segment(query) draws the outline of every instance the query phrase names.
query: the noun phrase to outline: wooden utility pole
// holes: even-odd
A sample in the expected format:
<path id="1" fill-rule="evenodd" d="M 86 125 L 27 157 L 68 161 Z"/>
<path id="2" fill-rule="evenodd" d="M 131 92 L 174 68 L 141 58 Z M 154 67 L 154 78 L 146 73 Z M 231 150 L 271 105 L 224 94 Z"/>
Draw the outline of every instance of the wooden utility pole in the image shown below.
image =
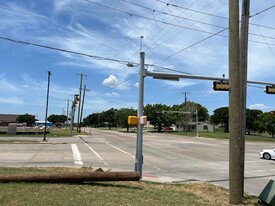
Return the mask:
<path id="1" fill-rule="evenodd" d="M 229 83 L 230 87 L 229 92 L 229 152 L 229 196 L 231 204 L 238 204 L 242 203 L 243 184 L 242 169 L 240 166 L 242 161 L 240 157 L 242 156 L 242 142 L 240 133 L 241 129 L 241 112 L 239 111 L 241 107 L 240 100 L 240 74 L 239 70 L 240 66 L 239 33 L 239 0 L 230 0 L 229 3 Z"/>
<path id="2" fill-rule="evenodd" d="M 241 138 L 241 151 L 242 151 L 240 159 L 241 159 L 241 165 L 240 165 L 242 172 L 241 170 L 242 180 L 242 194 L 244 191 L 244 180 L 245 158 L 245 145 L 246 123 L 246 107 L 247 85 L 247 69 L 248 47 L 248 42 L 249 20 L 250 0 L 242 0 L 242 12 L 241 23 L 240 44 L 240 100 L 241 106 L 240 104 L 241 121 L 240 119 L 241 125 L 241 132 L 240 130 Z"/>
<path id="3" fill-rule="evenodd" d="M 83 95 L 81 109 L 80 117 L 80 121 L 79 130 L 81 130 L 81 124 L 83 112 L 84 103 L 86 91 L 91 91 L 88 89 L 86 89 L 86 84 L 84 84 L 84 88 L 83 91 L 84 89 Z"/>
<path id="4" fill-rule="evenodd" d="M 51 73 L 52 72 L 48 71 L 48 82 L 47 91 L 46 106 L 45 120 L 44 131 L 44 136 L 43 141 L 46 141 L 46 135 L 47 131 L 46 133 L 47 126 L 48 112 L 48 107 L 49 93 L 50 79 Z"/>
<path id="5" fill-rule="evenodd" d="M 81 102 L 82 94 L 81 96 L 82 92 L 82 84 L 83 76 L 87 76 L 86 77 L 88 76 L 82 73 L 78 75 L 80 75 L 80 80 L 79 95 L 79 99 L 78 112 L 77 127 L 77 133 L 78 133 L 82 132 L 80 130 L 80 122 L 81 124 L 80 116 L 81 106 Z"/>

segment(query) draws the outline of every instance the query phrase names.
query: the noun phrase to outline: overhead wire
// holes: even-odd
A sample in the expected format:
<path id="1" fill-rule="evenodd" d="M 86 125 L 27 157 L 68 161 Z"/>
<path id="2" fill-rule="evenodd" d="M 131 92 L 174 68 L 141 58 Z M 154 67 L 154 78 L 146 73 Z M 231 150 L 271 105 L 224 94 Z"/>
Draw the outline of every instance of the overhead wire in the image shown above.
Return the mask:
<path id="1" fill-rule="evenodd" d="M 152 45 L 151 43 L 156 36 L 157 38 L 157 34 L 158 35 L 163 31 L 170 25 L 168 24 L 166 24 L 166 25 L 153 35 L 152 38 L 144 45 L 149 44 L 150 44 L 152 47 L 154 43 L 155 45 L 157 41 L 158 43 L 159 39 L 155 41 L 154 42 Z M 194 1 L 188 6 L 190 7 L 196 3 L 197 2 L 199 1 L 197 0 L 195 1 Z M 184 10 L 179 14 L 181 15 L 185 12 Z M 169 22 L 170 23 L 172 23 L 175 19 L 175 18 Z M 169 6 L 169 4 L 167 4 L 167 9 Z M 177 26 L 179 23 L 178 21 Z"/>
<path id="2" fill-rule="evenodd" d="M 180 8 L 184 9 L 197 13 L 213 17 L 221 19 L 228 20 L 229 18 L 224 16 L 216 15 L 201 11 L 200 11 L 193 9 L 192 9 L 185 7 L 175 4 L 169 3 L 169 5 L 174 7 L 176 8 Z M 253 23 L 248 23 L 251 25 L 265 28 L 275 30 L 275 28 L 273 27 L 268 26 L 264 25 L 255 24 Z M 269 8 L 257 13 L 257 14 L 252 15 L 250 16 L 255 16 L 260 14 L 274 7 L 275 5 L 274 5 Z M 153 0 L 164 4 L 166 4 L 168 3 L 162 0 Z"/>
<path id="3" fill-rule="evenodd" d="M 136 14 L 126 11 L 112 7 L 96 2 L 89 0 L 84 0 L 86 1 L 93 4 L 103 7 L 119 12 L 129 15 L 135 16 L 141 18 L 153 21 L 158 21 L 156 22 L 162 23 L 168 25 L 175 26 L 180 28 L 187 29 L 193 31 L 204 33 L 216 36 L 220 36 L 228 38 L 228 36 L 226 35 L 219 34 L 219 31 L 217 35 L 215 32 L 212 32 L 199 29 L 192 28 L 184 26 L 171 23 L 161 20 L 153 19 L 149 17 L 141 16 L 143 15 Z M 265 36 L 265 38 L 275 39 L 275 37 L 273 37 Z M 250 33 L 250 35 L 260 36 L 258 34 Z M 264 43 L 262 42 L 253 41 L 251 42 L 258 43 Z"/>
<path id="4" fill-rule="evenodd" d="M 93 55 L 81 52 L 69 50 L 66 49 L 49 46 L 26 41 L 13 39 L 11 38 L 0 36 L 0 39 L 11 42 L 19 44 L 28 45 L 46 49 L 62 52 L 67 53 L 83 56 L 91 58 L 97 60 L 106 61 L 110 61 L 115 62 L 126 65 L 137 66 L 139 65 L 139 63 L 123 60 L 116 59 L 112 58 L 105 57 Z M 146 67 L 151 67 L 160 68 L 176 72 L 182 72 L 180 73 L 191 74 L 179 71 L 164 67 L 153 64 L 145 64 Z"/>
<path id="5" fill-rule="evenodd" d="M 73 51 L 71 50 L 54 47 L 40 44 L 30 42 L 19 40 L 14 39 L 6 37 L 0 36 L 0 39 L 8 41 L 15 43 L 22 44 L 39 47 L 41 48 L 53 50 L 62 52 L 67 53 L 83 56 L 91 58 L 98 60 L 112 61 L 115 62 L 123 64 L 137 64 L 137 63 L 125 61 L 120 60 L 111 58 L 104 57 L 88 54 L 81 52 Z"/>
<path id="6" fill-rule="evenodd" d="M 263 13 L 275 7 L 275 4 L 261 11 L 254 14 L 255 15 L 251 15 L 248 17 L 252 18 L 250 17 L 254 17 Z"/>
<path id="7" fill-rule="evenodd" d="M 206 5 L 199 10 L 201 10 L 207 7 L 211 4 L 215 2 L 215 0 L 211 2 Z M 172 36 L 174 37 L 168 37 L 170 38 L 163 42 L 169 41 L 167 40 L 172 39 L 176 36 L 180 34 L 181 33 L 176 33 L 176 34 Z M 170 33 L 170 30 L 167 32 L 158 39 L 157 41 L 161 40 L 162 38 L 168 34 L 169 31 Z M 157 45 L 157 46 L 153 48 L 148 52 L 151 52 L 156 49 L 156 48 L 160 46 L 161 45 Z M 191 25 L 188 26 L 193 26 L 195 23 Z M 189 16 L 189 17 L 193 16 L 193 14 Z M 179 22 L 180 24 L 183 20 Z M 223 28 L 227 28 L 225 27 L 220 27 Z"/>
<path id="8" fill-rule="evenodd" d="M 204 22 L 197 20 L 186 17 L 178 16 L 180 15 L 170 14 L 166 12 L 160 11 L 159 11 L 155 9 L 150 8 L 136 3 L 128 1 L 129 0 L 120 0 L 129 4 L 130 4 L 134 5 L 138 7 L 152 11 L 157 11 L 162 14 L 168 16 L 172 16 L 172 17 L 181 19 L 190 21 L 206 25 L 215 27 L 219 28 L 223 28 L 225 27 L 221 26 L 218 25 L 205 22 Z"/>
<path id="9" fill-rule="evenodd" d="M 201 14 L 210 16 L 215 17 L 222 19 L 228 20 L 227 19 L 229 18 L 227 17 L 221 16 L 207 13 L 205 12 L 196 10 L 189 8 L 181 6 L 171 3 L 169 5 L 174 7 L 177 8 L 183 9 L 194 12 L 199 13 Z M 167 4 L 167 2 L 160 0 L 155 0 L 155 1 L 165 4 Z"/>
<path id="10" fill-rule="evenodd" d="M 259 32 L 261 37 L 262 37 L 265 42 L 265 43 L 268 47 L 273 57 L 275 57 L 275 54 L 271 48 L 269 43 L 267 42 L 266 38 L 258 27 L 257 26 L 258 32 Z M 256 22 L 255 21 L 254 18 L 252 17 L 254 16 L 249 17 L 253 20 L 252 21 Z"/>
<path id="11" fill-rule="evenodd" d="M 138 29 L 137 33 L 143 30 L 149 23 L 150 22 L 152 21 L 150 20 L 149 20 L 140 28 L 137 27 L 137 31 Z M 133 24 L 134 26 L 135 24 L 133 20 L 132 15 L 130 15 L 130 18 Z M 118 72 L 115 74 L 118 74 L 126 70 L 124 69 L 126 68 L 122 69 Z M 135 52 L 136 53 L 131 56 L 137 56 L 138 52 L 139 51 Z M 160 10 L 162 11 L 166 6 L 166 5 Z M 156 17 L 159 13 L 159 12 L 156 14 Z M 171 2 L 172 0 L 169 1 Z"/>
<path id="12" fill-rule="evenodd" d="M 180 50 L 172 54 L 161 61 L 157 62 L 158 64 L 161 63 L 165 62 L 166 61 L 172 57 L 184 51 L 185 50 L 186 50 L 205 41 L 215 36 L 216 36 L 221 33 L 227 30 L 229 28 L 224 28 L 226 29 L 223 29 L 215 33 L 200 40 Z"/>

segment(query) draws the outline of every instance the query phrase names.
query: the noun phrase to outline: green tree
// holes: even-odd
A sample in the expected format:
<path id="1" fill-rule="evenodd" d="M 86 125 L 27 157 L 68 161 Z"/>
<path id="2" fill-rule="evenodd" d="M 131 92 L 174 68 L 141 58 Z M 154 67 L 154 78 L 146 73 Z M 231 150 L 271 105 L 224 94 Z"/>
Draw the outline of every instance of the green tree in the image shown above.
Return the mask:
<path id="1" fill-rule="evenodd" d="M 115 121 L 117 125 L 117 127 L 127 128 L 127 132 L 129 131 L 128 118 L 128 116 L 136 116 L 137 114 L 137 110 L 133 109 L 126 108 L 122 108 L 118 110 L 115 115 Z"/>
<path id="2" fill-rule="evenodd" d="M 267 112 L 260 115 L 258 122 L 257 120 L 258 128 L 259 133 L 263 133 L 266 132 L 274 138 L 275 132 L 275 115 L 274 115 L 269 112 Z"/>
<path id="3" fill-rule="evenodd" d="M 16 120 L 16 121 L 22 123 L 27 123 L 28 126 L 30 126 L 34 124 L 36 120 L 34 115 L 31 115 L 27 113 L 23 115 L 19 115 Z"/>
<path id="4" fill-rule="evenodd" d="M 258 126 L 257 121 L 258 121 L 260 117 L 263 113 L 261 110 L 254 110 L 246 109 L 246 129 L 249 136 L 251 132 L 252 131 L 256 131 L 258 130 Z"/>
<path id="5" fill-rule="evenodd" d="M 116 115 L 117 110 L 113 108 L 112 108 L 108 110 L 101 113 L 100 112 L 99 119 L 101 123 L 101 124 L 106 125 L 110 128 L 108 129 L 111 130 L 111 126 L 112 127 L 116 126 L 115 117 L 115 113 Z"/>
<path id="6" fill-rule="evenodd" d="M 224 129 L 225 132 L 229 132 L 229 123 L 228 119 L 229 115 L 229 111 L 228 107 L 222 107 L 220 108 L 219 108 L 215 110 L 214 110 L 213 114 L 210 119 L 210 122 L 214 124 L 219 124 L 226 129 Z"/>
<path id="7" fill-rule="evenodd" d="M 87 116 L 87 117 L 83 119 L 84 125 L 85 126 L 89 126 L 96 127 L 100 125 L 99 118 L 99 113 L 94 113 Z"/>
<path id="8" fill-rule="evenodd" d="M 158 128 L 159 133 L 160 132 L 162 127 L 165 126 L 163 127 L 171 126 L 172 122 L 172 115 L 166 114 L 165 111 L 170 111 L 171 109 L 169 106 L 161 104 L 156 104 L 152 105 L 148 104 L 144 107 L 144 115 L 148 116 L 147 117 L 147 120 L 150 121 L 151 124 L 154 125 L 154 128 Z"/>
<path id="9" fill-rule="evenodd" d="M 66 122 L 67 118 L 67 116 L 65 115 L 59 115 L 53 114 L 48 117 L 48 121 L 54 123 L 52 124 L 62 123 Z"/>

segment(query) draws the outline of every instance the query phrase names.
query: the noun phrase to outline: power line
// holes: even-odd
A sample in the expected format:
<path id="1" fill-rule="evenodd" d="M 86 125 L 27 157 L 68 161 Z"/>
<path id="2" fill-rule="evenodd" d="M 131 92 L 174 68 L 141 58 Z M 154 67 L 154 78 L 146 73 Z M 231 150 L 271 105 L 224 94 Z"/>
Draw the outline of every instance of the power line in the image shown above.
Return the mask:
<path id="1" fill-rule="evenodd" d="M 87 57 L 92 58 L 98 60 L 111 61 L 123 64 L 128 66 L 128 65 L 132 67 L 133 66 L 138 66 L 139 64 L 134 62 L 124 61 L 126 60 L 121 60 L 110 58 L 93 55 L 80 52 L 78 52 L 70 50 L 58 48 L 35 43 L 20 40 L 16 40 L 14 39 L 1 36 L 0 35 L 0 39 L 20 44 L 29 45 L 46 49 L 48 49 L 63 52 L 73 54 Z M 160 66 L 153 64 L 145 64 L 145 66 L 150 67 L 160 68 L 166 70 L 178 72 L 181 72 L 176 70 L 175 70 L 165 67 Z M 189 74 L 190 73 L 182 72 L 181 73 Z"/>
<path id="2" fill-rule="evenodd" d="M 111 7 L 107 5 L 104 5 L 100 3 L 88 0 L 84 0 L 86 1 L 93 4 L 109 9 L 122 13 L 129 15 L 135 16 L 141 18 L 149 20 L 154 21 L 168 25 L 177 27 L 193 31 L 204 33 L 216 36 L 229 37 L 226 35 L 222 35 L 218 32 L 216 33 L 199 29 L 192 28 L 176 24 L 171 23 L 161 20 L 153 19 L 149 17 L 147 17 L 137 14 L 135 14 L 125 11 L 115 8 Z M 264 38 L 275 39 L 275 37 L 264 36 L 266 37 Z M 259 36 L 258 34 L 250 33 L 249 33 L 250 35 Z M 223 27 L 224 29 L 228 29 L 229 28 Z M 257 43 L 257 41 L 253 41 L 256 43 Z"/>
<path id="3" fill-rule="evenodd" d="M 255 14 L 250 16 L 250 18 L 253 17 L 258 16 L 256 15 L 262 14 L 262 13 L 267 11 L 275 7 L 275 4 L 259 12 L 255 13 Z"/>
<path id="4" fill-rule="evenodd" d="M 176 8 L 186 9 L 187 10 L 197 13 L 209 16 L 218 18 L 226 20 L 228 20 L 228 17 L 220 16 L 221 15 L 216 15 L 205 12 L 200 11 L 188 8 L 178 5 L 169 3 L 161 0 L 155 0 L 155 1 L 165 4 L 172 6 Z M 273 27 L 262 25 L 255 24 L 253 23 L 248 23 L 251 25 L 265 28 L 275 30 L 275 28 Z M 275 7 L 275 5 L 272 6 L 266 9 L 251 16 L 252 17 L 260 14 L 274 7 Z"/>
<path id="5" fill-rule="evenodd" d="M 181 6 L 174 4 L 168 3 L 164 1 L 160 0 L 155 0 L 155 1 L 165 4 L 167 4 L 176 8 L 184 9 L 190 11 L 198 13 L 205 15 L 206 15 L 219 18 L 222 19 L 228 20 L 228 17 L 221 16 L 217 15 L 211 14 L 204 12 L 196 10 Z"/>
<path id="6" fill-rule="evenodd" d="M 14 39 L 1 36 L 0 35 L 0 39 L 8 41 L 15 43 L 29 45 L 38 47 L 46 49 L 54 50 L 63 52 L 67 53 L 74 54 L 91 58 L 98 60 L 102 60 L 111 61 L 123 64 L 130 64 L 137 65 L 137 63 L 124 61 L 116 59 L 104 57 L 93 55 L 88 54 L 80 52 L 73 51 L 71 50 L 63 49 L 55 47 L 49 46 L 44 45 L 30 42 L 20 40 L 16 40 Z"/>
<path id="7" fill-rule="evenodd" d="M 262 34 L 261 30 L 257 27 L 258 31 L 259 31 L 260 35 L 263 39 L 265 42 L 265 43 L 268 47 L 270 51 L 274 58 L 275 56 L 275 55 L 269 44 L 266 40 L 266 37 Z M 252 21 L 254 21 L 254 22 L 256 21 L 252 18 L 254 17 L 251 17 Z"/>
<path id="8" fill-rule="evenodd" d="M 157 63 L 162 63 L 166 61 L 172 57 L 184 51 L 185 50 L 186 50 L 194 46 L 199 44 L 200 43 L 205 41 L 215 36 L 216 36 L 221 33 L 225 31 L 226 30 L 228 29 L 226 28 L 224 29 L 223 29 L 209 36 L 194 43 L 182 49 L 177 52 L 176 52 L 173 54 L 169 56 L 163 60 Z"/>
<path id="9" fill-rule="evenodd" d="M 164 24 L 177 27 L 186 29 L 199 32 L 210 34 L 214 34 L 211 32 L 210 32 L 199 29 L 192 28 L 184 26 L 171 23 L 161 20 L 154 19 L 149 17 L 147 17 L 137 14 L 132 13 L 115 8 L 105 5 L 101 4 L 102 3 L 95 2 L 88 0 L 86 0 L 87 2 L 98 5 L 99 6 L 103 7 L 119 12 L 129 15 L 130 15 L 145 19 L 158 22 Z"/>
<path id="10" fill-rule="evenodd" d="M 211 2 L 206 5 L 199 10 L 201 10 L 205 8 L 214 2 L 215 2 L 215 0 Z M 170 32 L 170 30 L 167 32 L 158 39 L 157 41 L 161 40 L 164 36 Z M 172 37 L 168 38 L 166 41 L 170 39 L 174 39 L 172 38 L 174 37 L 180 34 L 181 33 L 177 33 Z M 150 52 L 154 50 L 161 45 L 158 45 L 156 46 L 150 50 Z M 194 15 L 194 13 L 190 15 L 188 16 L 190 17 Z M 193 26 L 195 23 L 191 25 L 188 26 Z M 180 24 L 183 20 L 179 22 Z M 224 27 L 222 28 L 227 28 L 225 27 Z"/>
<path id="11" fill-rule="evenodd" d="M 120 0 L 129 4 L 131 4 L 141 8 L 146 9 L 151 11 L 160 13 L 164 15 L 171 16 L 176 18 L 180 18 L 181 19 L 190 21 L 206 25 L 215 27 L 220 28 L 225 28 L 225 27 L 214 24 L 208 23 L 193 19 L 185 17 L 179 16 L 174 14 L 170 14 L 166 12 L 161 11 L 147 7 L 136 3 L 125 0 Z"/>

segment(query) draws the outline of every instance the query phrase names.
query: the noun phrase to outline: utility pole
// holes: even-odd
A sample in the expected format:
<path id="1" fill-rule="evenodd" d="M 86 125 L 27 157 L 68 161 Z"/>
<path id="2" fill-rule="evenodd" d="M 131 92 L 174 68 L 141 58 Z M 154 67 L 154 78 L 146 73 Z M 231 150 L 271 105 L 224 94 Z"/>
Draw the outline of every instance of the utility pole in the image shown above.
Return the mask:
<path id="1" fill-rule="evenodd" d="M 81 103 L 81 99 L 82 95 L 81 97 L 82 89 L 82 84 L 83 76 L 86 76 L 87 78 L 87 75 L 85 75 L 82 73 L 80 74 L 76 74 L 79 75 L 80 75 L 80 80 L 79 95 L 79 100 L 78 113 L 77 128 L 77 133 L 78 133 L 82 132 L 80 130 L 80 117 Z"/>
<path id="2" fill-rule="evenodd" d="M 66 130 L 68 126 L 69 112 L 69 99 L 65 100 L 67 101 L 67 115 L 66 128 Z"/>
<path id="3" fill-rule="evenodd" d="M 241 167 L 242 161 L 240 157 L 242 156 L 242 150 L 243 146 L 241 138 L 241 117 L 242 115 L 240 111 L 241 106 L 240 101 L 240 65 L 239 32 L 239 0 L 230 0 L 229 3 L 229 83 L 230 87 L 229 92 L 229 194 L 230 204 L 242 204 L 243 184 L 243 177 L 242 173 L 243 169 Z"/>
<path id="4" fill-rule="evenodd" d="M 47 123 L 48 109 L 48 105 L 49 93 L 50 79 L 51 73 L 52 72 L 48 71 L 48 82 L 47 91 L 46 106 L 45 121 L 44 136 L 43 141 L 46 141 L 46 133 Z"/>
<path id="5" fill-rule="evenodd" d="M 86 89 L 86 84 L 84 84 L 84 89 L 82 102 L 81 109 L 80 120 L 80 124 L 79 128 L 81 131 L 81 125 L 83 110 L 85 97 L 86 91 L 91 91 L 88 89 Z"/>
<path id="6" fill-rule="evenodd" d="M 242 195 L 243 197 L 244 189 L 244 181 L 245 159 L 245 145 L 246 123 L 246 110 L 247 82 L 247 70 L 248 48 L 248 40 L 249 24 L 249 20 L 250 0 L 242 0 L 242 12 L 241 23 L 240 44 L 240 100 L 241 106 L 240 104 L 241 121 L 240 119 L 241 125 L 240 137 L 241 139 L 241 163 L 240 167 L 242 171 L 241 170 L 242 182 Z"/>
<path id="7" fill-rule="evenodd" d="M 74 96 L 74 100 L 72 101 L 71 110 L 71 116 L 70 131 L 70 136 L 74 135 L 73 134 L 74 124 L 74 117 L 76 105 L 79 100 L 78 94 L 75 94 Z"/>
<path id="8" fill-rule="evenodd" d="M 184 93 L 184 109 L 185 113 L 183 114 L 185 117 L 185 127 L 183 131 L 185 131 L 187 134 L 187 129 L 188 125 L 187 124 L 187 114 L 188 116 L 187 111 L 187 92 L 182 92 L 183 95 Z M 184 126 L 184 121 L 183 124 Z"/>

